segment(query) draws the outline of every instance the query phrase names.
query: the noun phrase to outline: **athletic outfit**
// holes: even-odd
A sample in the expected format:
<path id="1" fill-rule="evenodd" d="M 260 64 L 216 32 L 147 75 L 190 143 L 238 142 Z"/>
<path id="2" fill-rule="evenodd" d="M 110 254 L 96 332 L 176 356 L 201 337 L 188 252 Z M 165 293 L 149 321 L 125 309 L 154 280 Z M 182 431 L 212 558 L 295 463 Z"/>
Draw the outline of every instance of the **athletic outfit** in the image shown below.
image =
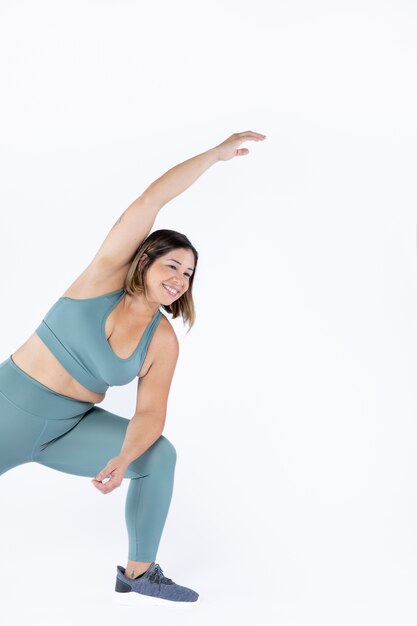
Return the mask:
<path id="1" fill-rule="evenodd" d="M 19 368 L 10 356 L 0 364 L 0 474 L 21 464 L 35 462 L 66 473 L 93 478 L 104 468 L 109 459 L 120 454 L 129 420 L 101 408 L 90 402 L 78 400 L 51 390 Z M 84 386 L 98 393 L 103 393 L 111 386 L 123 385 L 133 380 L 141 369 L 151 340 L 162 316 L 159 308 L 149 323 L 136 349 L 130 357 L 123 359 L 114 353 L 105 335 L 105 322 L 111 312 L 126 294 L 124 288 L 99 296 L 85 299 L 59 298 L 47 313 L 35 332 L 69 373 Z M 130 479 L 125 506 L 125 518 L 128 534 L 128 559 L 138 561 L 154 563 L 172 495 L 176 457 L 175 448 L 162 434 L 156 442 L 128 466 L 124 477 Z M 159 578 L 154 575 L 149 584 Z M 161 579 L 158 583 L 161 592 Z"/>
<path id="2" fill-rule="evenodd" d="M 136 349 L 131 356 L 125 359 L 118 356 L 114 353 L 105 336 L 105 324 L 108 316 L 126 294 L 124 288 L 96 297 L 84 299 L 74 299 L 66 297 L 60 297 L 47 313 L 35 332 L 69 373 L 86 388 L 98 393 L 105 393 L 109 386 L 118 386 L 127 384 L 135 378 L 143 363 L 149 344 L 162 316 L 162 312 L 158 309 L 145 331 Z"/>

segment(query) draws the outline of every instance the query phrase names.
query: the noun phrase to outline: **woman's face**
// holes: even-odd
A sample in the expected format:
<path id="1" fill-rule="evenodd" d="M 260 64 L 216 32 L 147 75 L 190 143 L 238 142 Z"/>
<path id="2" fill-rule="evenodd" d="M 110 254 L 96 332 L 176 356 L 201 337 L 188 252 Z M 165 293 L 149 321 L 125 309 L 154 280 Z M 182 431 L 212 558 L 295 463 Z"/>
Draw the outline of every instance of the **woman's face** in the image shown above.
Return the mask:
<path id="1" fill-rule="evenodd" d="M 195 264 L 194 254 L 191 250 L 182 248 L 177 248 L 156 259 L 149 268 L 146 275 L 146 284 L 148 295 L 148 300 L 158 302 L 158 304 L 171 305 L 174 301 L 179 299 L 189 288 L 190 280 L 194 270 Z"/>

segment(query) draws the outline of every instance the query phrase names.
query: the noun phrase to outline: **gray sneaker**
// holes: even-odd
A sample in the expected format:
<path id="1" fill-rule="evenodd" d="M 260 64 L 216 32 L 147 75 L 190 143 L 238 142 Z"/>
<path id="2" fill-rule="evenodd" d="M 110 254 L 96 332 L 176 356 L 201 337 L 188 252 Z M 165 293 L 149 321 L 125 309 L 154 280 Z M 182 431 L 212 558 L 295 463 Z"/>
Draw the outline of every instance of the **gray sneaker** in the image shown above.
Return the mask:
<path id="1" fill-rule="evenodd" d="M 138 605 L 148 604 L 185 606 L 196 605 L 199 601 L 199 594 L 191 589 L 178 585 L 164 575 L 162 570 L 158 564 L 153 561 L 145 573 L 138 578 L 132 579 L 125 576 L 125 568 L 119 565 L 117 567 L 117 571 L 115 589 L 113 598 L 118 604 Z"/>

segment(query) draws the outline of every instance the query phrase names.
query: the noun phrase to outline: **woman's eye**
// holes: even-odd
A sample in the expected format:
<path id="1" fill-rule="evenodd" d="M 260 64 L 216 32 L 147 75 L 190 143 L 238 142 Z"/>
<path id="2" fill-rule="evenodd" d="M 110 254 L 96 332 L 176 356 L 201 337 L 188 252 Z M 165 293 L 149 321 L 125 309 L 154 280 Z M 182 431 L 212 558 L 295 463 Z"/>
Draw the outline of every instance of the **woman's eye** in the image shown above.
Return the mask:
<path id="1" fill-rule="evenodd" d="M 175 266 L 169 265 L 167 266 L 173 269 L 177 269 L 177 267 Z M 191 277 L 191 275 L 187 273 L 183 274 L 189 278 Z"/>

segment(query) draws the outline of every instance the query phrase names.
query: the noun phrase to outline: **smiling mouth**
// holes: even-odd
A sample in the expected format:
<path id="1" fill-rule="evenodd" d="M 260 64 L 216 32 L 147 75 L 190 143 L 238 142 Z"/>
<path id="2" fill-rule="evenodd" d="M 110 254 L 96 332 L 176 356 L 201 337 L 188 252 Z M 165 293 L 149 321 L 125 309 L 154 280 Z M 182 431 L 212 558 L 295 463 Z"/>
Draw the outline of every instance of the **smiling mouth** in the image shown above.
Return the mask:
<path id="1" fill-rule="evenodd" d="M 168 285 L 163 284 L 163 286 L 166 290 L 172 296 L 176 296 L 179 292 L 179 291 L 173 288 L 166 286 Z"/>

